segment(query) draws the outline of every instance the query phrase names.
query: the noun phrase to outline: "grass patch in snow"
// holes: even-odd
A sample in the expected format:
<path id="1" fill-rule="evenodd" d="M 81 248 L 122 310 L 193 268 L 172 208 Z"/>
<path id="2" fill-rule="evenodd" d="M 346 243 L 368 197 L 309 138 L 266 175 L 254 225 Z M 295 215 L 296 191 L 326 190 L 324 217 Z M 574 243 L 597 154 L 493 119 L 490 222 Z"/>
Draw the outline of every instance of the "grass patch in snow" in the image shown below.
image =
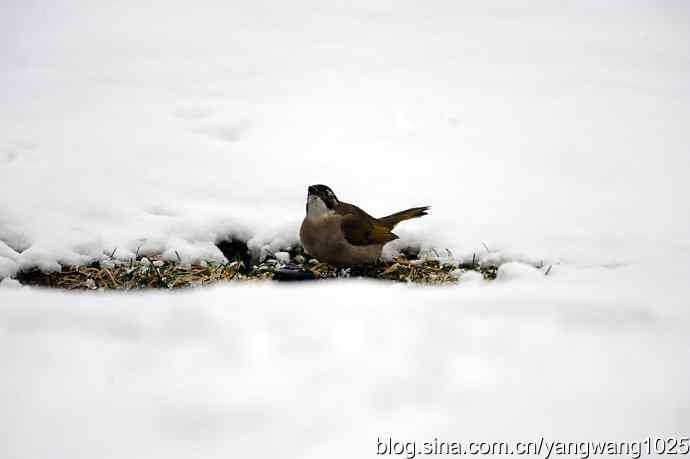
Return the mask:
<path id="1" fill-rule="evenodd" d="M 70 290 L 79 289 L 141 289 L 156 288 L 171 289 L 201 286 L 221 282 L 271 280 L 276 272 L 287 264 L 297 267 L 312 274 L 315 280 L 332 278 L 361 277 L 391 281 L 430 284 L 442 284 L 455 283 L 465 271 L 478 271 L 487 281 L 496 278 L 497 266 L 481 266 L 475 262 L 470 264 L 442 263 L 437 260 L 425 260 L 402 255 L 390 261 L 380 260 L 375 264 L 362 270 L 349 269 L 343 270 L 318 261 L 296 250 L 291 252 L 280 252 L 267 258 L 262 262 L 247 268 L 247 261 L 236 259 L 224 264 L 206 263 L 188 265 L 152 257 L 144 257 L 126 262 L 107 260 L 84 266 L 64 266 L 59 272 L 45 273 L 35 269 L 19 273 L 17 277 L 22 284 L 66 289 Z"/>

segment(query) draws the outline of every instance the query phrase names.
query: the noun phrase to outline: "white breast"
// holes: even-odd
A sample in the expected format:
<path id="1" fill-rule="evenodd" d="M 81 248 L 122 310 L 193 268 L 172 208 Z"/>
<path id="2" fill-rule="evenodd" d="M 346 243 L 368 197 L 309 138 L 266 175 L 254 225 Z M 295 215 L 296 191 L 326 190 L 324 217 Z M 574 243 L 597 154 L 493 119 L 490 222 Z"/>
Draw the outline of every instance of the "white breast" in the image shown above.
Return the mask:
<path id="1" fill-rule="evenodd" d="M 322 199 L 314 195 L 310 195 L 308 198 L 307 207 L 307 217 L 311 219 L 317 219 L 323 217 L 327 215 L 334 214 L 334 211 L 329 209 L 325 204 Z"/>

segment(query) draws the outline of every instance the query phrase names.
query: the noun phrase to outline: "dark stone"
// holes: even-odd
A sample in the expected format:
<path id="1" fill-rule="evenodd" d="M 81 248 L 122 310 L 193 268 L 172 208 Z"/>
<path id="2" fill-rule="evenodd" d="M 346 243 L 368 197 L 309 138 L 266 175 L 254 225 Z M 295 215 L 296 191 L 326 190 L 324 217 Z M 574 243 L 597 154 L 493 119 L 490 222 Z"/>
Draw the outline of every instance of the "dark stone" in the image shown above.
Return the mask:
<path id="1" fill-rule="evenodd" d="M 312 280 L 316 279 L 315 275 L 311 271 L 305 270 L 295 265 L 290 264 L 283 267 L 279 269 L 275 272 L 273 276 L 273 280 L 282 281 L 299 281 Z"/>

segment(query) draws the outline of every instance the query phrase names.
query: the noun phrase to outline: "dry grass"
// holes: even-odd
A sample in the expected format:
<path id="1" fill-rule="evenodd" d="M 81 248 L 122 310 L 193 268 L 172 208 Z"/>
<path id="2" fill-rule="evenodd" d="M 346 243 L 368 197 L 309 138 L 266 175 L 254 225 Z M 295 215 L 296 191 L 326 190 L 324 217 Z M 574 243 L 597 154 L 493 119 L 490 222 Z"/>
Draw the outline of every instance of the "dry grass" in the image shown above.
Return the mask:
<path id="1" fill-rule="evenodd" d="M 96 265 L 63 267 L 61 272 L 45 273 L 35 270 L 22 273 L 18 277 L 21 283 L 68 289 L 130 289 L 153 288 L 177 288 L 188 287 L 230 280 L 238 277 L 241 263 L 235 262 L 219 265 L 200 265 L 184 266 L 180 264 L 145 258 L 126 264 L 116 264 L 110 267 L 105 267 Z"/>
<path id="2" fill-rule="evenodd" d="M 18 279 L 24 284 L 66 289 L 121 289 L 125 290 L 158 288 L 167 289 L 186 288 L 212 284 L 221 282 L 270 280 L 283 265 L 271 257 L 248 270 L 244 262 L 237 260 L 222 264 L 213 264 L 185 265 L 175 262 L 166 261 L 150 256 L 123 263 L 112 260 L 87 266 L 64 266 L 60 272 L 46 273 L 36 270 L 20 273 Z M 466 265 L 442 264 L 436 260 L 425 260 L 411 259 L 401 256 L 392 261 L 381 261 L 363 270 L 342 270 L 318 261 L 300 253 L 293 253 L 290 264 L 310 273 L 317 279 L 352 277 L 358 276 L 391 281 L 427 284 L 446 284 L 458 282 L 459 275 L 468 270 L 480 272 L 485 279 L 494 279 L 496 275 L 496 266 L 482 267 L 474 263 Z"/>
<path id="3" fill-rule="evenodd" d="M 452 264 L 442 264 L 436 260 L 411 260 L 401 255 L 390 262 L 381 260 L 374 265 L 366 268 L 362 275 L 364 277 L 403 282 L 409 282 L 429 284 L 440 284 L 455 283 L 463 272 L 470 270 L 480 272 L 486 280 L 493 280 L 496 276 L 496 267 L 489 267 L 483 268 L 476 264 L 459 266 Z M 325 263 L 319 263 L 315 261 L 307 264 L 307 268 L 319 278 L 327 278 L 342 277 L 342 272 Z"/>

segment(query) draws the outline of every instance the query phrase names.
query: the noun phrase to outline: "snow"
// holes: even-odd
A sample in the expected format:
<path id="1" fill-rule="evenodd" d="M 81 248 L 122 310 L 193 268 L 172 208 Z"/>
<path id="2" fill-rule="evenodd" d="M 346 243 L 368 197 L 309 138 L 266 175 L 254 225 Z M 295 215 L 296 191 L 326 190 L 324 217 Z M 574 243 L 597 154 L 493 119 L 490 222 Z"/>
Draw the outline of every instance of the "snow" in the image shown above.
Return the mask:
<path id="1" fill-rule="evenodd" d="M 688 195 L 689 52 L 688 7 L 681 5 L 582 2 L 568 6 L 547 2 L 505 3 L 439 2 L 430 8 L 414 2 L 353 2 L 340 6 L 302 0 L 291 6 L 251 2 L 201 2 L 197 5 L 126 1 L 111 5 L 88 2 L 61 4 L 4 2 L 0 26 L 4 34 L 0 82 L 5 89 L 0 106 L 0 239 L 19 252 L 18 266 L 55 270 L 56 262 L 75 263 L 104 257 L 115 249 L 124 257 L 140 250 L 176 259 L 175 249 L 186 263 L 223 257 L 212 243 L 231 236 L 252 240 L 256 253 L 282 251 L 295 244 L 309 184 L 328 183 L 342 200 L 355 203 L 376 216 L 417 205 L 433 205 L 431 215 L 398 227 L 403 244 L 425 244 L 459 253 L 483 253 L 483 242 L 495 253 L 506 251 L 549 261 L 612 263 L 637 260 L 657 250 L 687 248 L 690 241 Z M 3 267 L 3 277 L 14 271 Z"/>
<path id="2" fill-rule="evenodd" d="M 0 281 L 0 288 L 18 288 L 22 287 L 21 283 L 15 279 L 9 278 L 11 277 L 7 277 L 1 280 Z"/>
<path id="3" fill-rule="evenodd" d="M 688 264 L 669 264 L 665 275 L 636 265 L 617 269 L 557 267 L 544 279 L 526 278 L 467 284 L 446 288 L 424 288 L 397 284 L 351 280 L 317 282 L 295 287 L 238 284 L 199 289 L 183 293 L 112 294 L 93 292 L 74 294 L 29 288 L 0 290 L 0 404 L 1 456 L 6 457 L 314 457 L 375 457 L 377 437 L 404 440 L 538 440 L 542 434 L 550 441 L 643 440 L 648 435 L 686 435 L 690 419 L 690 350 L 688 297 Z"/>
<path id="4" fill-rule="evenodd" d="M 287 252 L 276 252 L 274 255 L 277 261 L 281 263 L 286 264 L 290 262 L 290 254 Z"/>
<path id="5" fill-rule="evenodd" d="M 17 260 L 20 255 L 0 239 L 0 280 L 14 275 L 18 271 L 18 267 Z"/>
<path id="6" fill-rule="evenodd" d="M 486 282 L 486 281 L 481 274 L 475 271 L 465 271 L 459 276 L 459 280 L 462 281 L 463 285 L 464 286 L 471 283 L 482 283 Z"/>
<path id="7" fill-rule="evenodd" d="M 373 457 L 377 436 L 498 440 L 546 435 L 566 440 L 629 439 L 685 433 L 690 421 L 689 371 L 690 161 L 690 8 L 682 2 L 432 2 L 357 1 L 339 5 L 309 0 L 290 2 L 121 2 L 2 2 L 0 9 L 0 243 L 0 457 Z M 408 245 L 441 262 L 502 264 L 495 283 L 466 272 L 452 288 L 418 288 L 348 279 L 289 288 L 265 283 L 194 289 L 184 293 L 112 294 L 94 291 L 73 294 L 18 287 L 13 278 L 20 269 L 57 270 L 61 264 L 126 261 L 137 253 L 185 263 L 224 261 L 214 243 L 227 238 L 243 239 L 256 257 L 280 253 L 297 244 L 308 184 L 325 183 L 341 198 L 379 217 L 411 206 L 432 205 L 430 215 L 401 224 L 383 254 L 389 258 Z"/>
<path id="8" fill-rule="evenodd" d="M 0 278 L 4 280 L 4 278 L 9 278 L 17 273 L 18 269 L 18 266 L 16 262 L 8 258 L 0 257 Z"/>
<path id="9" fill-rule="evenodd" d="M 497 272 L 497 278 L 501 280 L 532 279 L 542 279 L 545 277 L 546 271 L 539 270 L 532 266 L 527 264 L 513 261 L 514 262 L 508 262 L 501 264 Z"/>

